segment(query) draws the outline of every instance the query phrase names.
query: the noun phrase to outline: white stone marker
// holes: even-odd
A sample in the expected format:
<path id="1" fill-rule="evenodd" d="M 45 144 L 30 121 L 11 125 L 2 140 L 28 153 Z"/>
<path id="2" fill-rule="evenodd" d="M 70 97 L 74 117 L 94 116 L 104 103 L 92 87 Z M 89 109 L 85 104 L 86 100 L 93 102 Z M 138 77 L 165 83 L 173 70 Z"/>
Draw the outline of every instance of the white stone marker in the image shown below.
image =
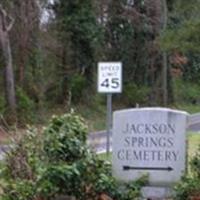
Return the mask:
<path id="1" fill-rule="evenodd" d="M 129 181 L 134 180 L 140 177 L 144 174 L 149 174 L 149 181 L 150 185 L 159 186 L 170 186 L 178 181 L 179 181 L 185 170 L 186 154 L 186 136 L 185 134 L 187 117 L 187 113 L 180 111 L 163 108 L 140 108 L 138 109 L 128 109 L 114 112 L 113 127 L 113 152 L 112 156 L 113 168 L 113 175 L 118 179 L 124 181 Z"/>

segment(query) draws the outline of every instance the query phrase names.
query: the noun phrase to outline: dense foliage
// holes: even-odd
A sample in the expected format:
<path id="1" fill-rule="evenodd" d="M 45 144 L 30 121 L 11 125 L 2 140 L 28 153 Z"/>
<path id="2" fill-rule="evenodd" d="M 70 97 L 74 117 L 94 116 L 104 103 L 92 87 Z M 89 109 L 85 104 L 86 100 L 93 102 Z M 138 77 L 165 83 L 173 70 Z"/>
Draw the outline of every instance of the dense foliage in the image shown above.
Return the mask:
<path id="1" fill-rule="evenodd" d="M 193 158 L 190 163 L 191 169 L 191 174 L 184 176 L 181 182 L 176 186 L 175 190 L 176 194 L 175 199 L 178 200 L 186 200 L 193 199 L 195 200 L 200 198 L 200 145 L 199 148 L 196 154 Z"/>
<path id="2" fill-rule="evenodd" d="M 53 1 L 47 0 L 5 0 L 0 3 L 0 75 L 0 115 L 4 125 L 8 122 L 17 122 L 21 125 L 37 122 L 41 123 L 48 117 L 46 112 L 58 106 L 66 110 L 83 103 L 88 107 L 97 108 L 97 112 L 104 109 L 101 105 L 105 105 L 104 95 L 96 96 L 97 62 L 102 61 L 121 61 L 123 65 L 123 95 L 114 95 L 113 102 L 115 107 L 151 106 L 189 104 L 199 104 L 200 100 L 200 63 L 200 16 L 199 12 L 200 0 L 139 0 L 57 0 Z M 53 199 L 58 196 L 63 195 L 73 196 L 77 199 L 96 199 L 106 195 L 116 200 L 127 200 L 137 198 L 142 181 L 125 185 L 118 183 L 111 175 L 109 163 L 101 160 L 87 149 L 86 140 L 87 131 L 82 119 L 74 114 L 68 114 L 60 117 L 54 116 L 49 125 L 39 135 L 37 130 L 31 130 L 21 139 L 17 140 L 8 156 L 3 170 L 1 170 L 3 195 L 0 199 L 7 200 L 30 200 Z M 183 182 L 177 186 L 177 199 L 188 198 L 199 191 L 199 154 L 192 161 L 193 176 L 184 177 Z M 84 109 L 85 116 L 89 109 Z"/>
<path id="3" fill-rule="evenodd" d="M 15 19 L 12 29 L 8 32 L 11 53 L 9 62 L 4 55 L 6 55 L 2 48 L 0 54 L 0 73 L 4 74 L 6 63 L 12 62 L 14 75 L 17 106 L 16 107 L 18 121 L 22 123 L 28 122 L 34 122 L 34 118 L 38 111 L 43 111 L 47 108 L 61 104 L 69 107 L 73 104 L 83 103 L 87 105 L 95 100 L 97 72 L 96 68 L 98 61 L 121 61 L 123 65 L 123 95 L 118 95 L 113 101 L 130 107 L 139 104 L 147 106 L 152 105 L 163 105 L 165 99 L 170 103 L 180 103 L 176 97 L 176 89 L 173 81 L 177 79 L 187 81 L 190 90 L 194 82 L 199 82 L 199 18 L 199 1 L 188 2 L 184 0 L 167 1 L 153 0 L 148 1 L 102 0 L 68 1 L 64 0 L 50 1 L 12 0 L 14 1 L 2 1 L 2 7 L 7 15 L 7 24 L 13 18 Z M 5 89 L 5 75 L 0 78 L 1 99 L 0 104 L 0 112 L 5 116 L 9 116 L 9 103 L 7 99 L 9 87 Z M 168 52 L 165 60 L 163 51 Z M 194 103 L 192 100 L 185 103 Z M 185 99 L 183 95 L 179 99 Z"/>
<path id="4" fill-rule="evenodd" d="M 169 27 L 165 34 L 164 41 L 164 47 L 169 50 L 177 50 L 181 52 L 199 52 L 200 48 L 199 49 L 200 40 L 199 36 L 199 32 L 200 14 L 199 16 L 200 1 L 198 0 L 194 0 L 190 2 L 183 0 L 176 0 L 173 6 L 173 10 L 170 14 L 169 20 L 170 22 Z"/>
<path id="5" fill-rule="evenodd" d="M 54 116 L 51 120 L 49 124 L 44 130 L 42 134 L 38 134 L 37 130 L 31 130 L 21 139 L 16 142 L 11 151 L 7 156 L 3 169 L 1 171 L 0 176 L 3 181 L 1 187 L 4 190 L 0 200 L 37 200 L 41 199 L 48 200 L 58 198 L 62 195 L 70 197 L 74 197 L 78 200 L 90 200 L 101 199 L 102 196 L 106 196 L 112 199 L 119 200 L 132 200 L 137 198 L 140 194 L 140 188 L 147 182 L 145 177 L 133 182 L 126 184 L 120 183 L 111 175 L 111 166 L 109 162 L 102 160 L 95 154 L 90 151 L 86 144 L 86 138 L 87 130 L 82 118 L 73 113 L 72 113 L 61 116 Z"/>

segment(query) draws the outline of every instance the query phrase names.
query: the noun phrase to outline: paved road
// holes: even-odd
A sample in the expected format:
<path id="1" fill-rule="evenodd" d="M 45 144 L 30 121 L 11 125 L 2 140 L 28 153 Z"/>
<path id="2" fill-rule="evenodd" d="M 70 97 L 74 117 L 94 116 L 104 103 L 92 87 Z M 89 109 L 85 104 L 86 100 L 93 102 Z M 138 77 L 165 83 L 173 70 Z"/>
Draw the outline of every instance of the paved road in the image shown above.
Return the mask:
<path id="1" fill-rule="evenodd" d="M 188 118 L 188 124 L 187 129 L 188 131 L 197 132 L 199 133 L 200 131 L 200 113 L 196 113 L 196 114 L 189 115 Z"/>
<path id="2" fill-rule="evenodd" d="M 186 129 L 189 131 L 200 133 L 200 124 L 198 123 L 194 124 L 192 124 Z"/>
<path id="3" fill-rule="evenodd" d="M 89 134 L 88 139 L 88 144 L 92 149 L 94 152 L 98 153 L 102 153 L 106 152 L 106 146 L 107 132 L 105 130 L 101 131 L 92 133 Z M 112 136 L 111 134 L 110 141 L 110 150 L 112 150 Z"/>

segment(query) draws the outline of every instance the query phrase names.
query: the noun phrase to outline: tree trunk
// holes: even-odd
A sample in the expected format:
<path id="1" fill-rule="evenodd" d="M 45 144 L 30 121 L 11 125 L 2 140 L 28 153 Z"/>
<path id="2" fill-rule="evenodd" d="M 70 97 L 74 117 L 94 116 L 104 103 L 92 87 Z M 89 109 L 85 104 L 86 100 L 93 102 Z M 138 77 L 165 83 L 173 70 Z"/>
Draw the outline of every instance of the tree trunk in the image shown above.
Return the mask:
<path id="1" fill-rule="evenodd" d="M 10 45 L 10 41 L 8 36 L 4 38 L 4 41 L 2 45 L 4 53 L 5 67 L 5 87 L 6 99 L 11 111 L 15 113 L 16 111 L 16 104 L 15 95 L 14 78 L 12 62 L 12 58 Z"/>
<path id="2" fill-rule="evenodd" d="M 163 105 L 166 106 L 167 106 L 168 100 L 168 89 L 167 78 L 168 80 L 167 75 L 167 65 L 168 67 L 167 58 L 167 53 L 165 52 L 163 52 Z M 167 4 L 166 0 L 162 0 L 163 10 L 163 31 L 165 31 L 167 26 L 167 22 L 168 14 Z"/>
<path id="3" fill-rule="evenodd" d="M 7 25 L 6 18 L 6 13 L 3 9 L 1 5 L 0 6 L 0 41 L 2 49 L 3 54 L 3 58 L 5 65 L 5 95 L 8 107 L 11 112 L 12 116 L 12 118 L 14 117 L 15 119 L 16 111 L 16 105 L 15 90 L 14 77 L 12 61 L 12 57 L 10 43 L 9 35 L 9 31 L 11 27 L 11 23 L 10 25 Z"/>
<path id="4" fill-rule="evenodd" d="M 20 77 L 18 78 L 20 87 L 23 87 L 24 81 L 24 71 L 25 67 L 24 54 L 23 53 L 19 53 L 20 56 L 19 61 L 20 59 L 19 66 L 19 75 L 18 76 Z M 21 50 L 22 52 L 22 49 Z"/>

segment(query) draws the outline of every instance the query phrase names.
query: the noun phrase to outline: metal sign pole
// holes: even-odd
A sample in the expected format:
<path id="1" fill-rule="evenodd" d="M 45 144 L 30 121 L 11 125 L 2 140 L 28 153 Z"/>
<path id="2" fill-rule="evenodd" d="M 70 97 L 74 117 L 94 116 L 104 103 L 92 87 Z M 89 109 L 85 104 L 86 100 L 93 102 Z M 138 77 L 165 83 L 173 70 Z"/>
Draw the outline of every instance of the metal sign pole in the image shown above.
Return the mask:
<path id="1" fill-rule="evenodd" d="M 110 150 L 110 137 L 112 133 L 112 94 L 110 93 L 111 94 L 107 94 L 107 137 L 106 150 L 107 156 L 109 156 Z"/>
<path id="2" fill-rule="evenodd" d="M 98 74 L 97 89 L 99 93 L 106 93 L 107 95 L 107 118 L 106 122 L 107 128 L 107 133 L 106 150 L 107 156 L 109 155 L 110 151 L 110 139 L 112 132 L 112 94 L 115 93 L 121 93 L 122 89 L 122 63 L 120 62 L 99 62 L 98 65 Z"/>

